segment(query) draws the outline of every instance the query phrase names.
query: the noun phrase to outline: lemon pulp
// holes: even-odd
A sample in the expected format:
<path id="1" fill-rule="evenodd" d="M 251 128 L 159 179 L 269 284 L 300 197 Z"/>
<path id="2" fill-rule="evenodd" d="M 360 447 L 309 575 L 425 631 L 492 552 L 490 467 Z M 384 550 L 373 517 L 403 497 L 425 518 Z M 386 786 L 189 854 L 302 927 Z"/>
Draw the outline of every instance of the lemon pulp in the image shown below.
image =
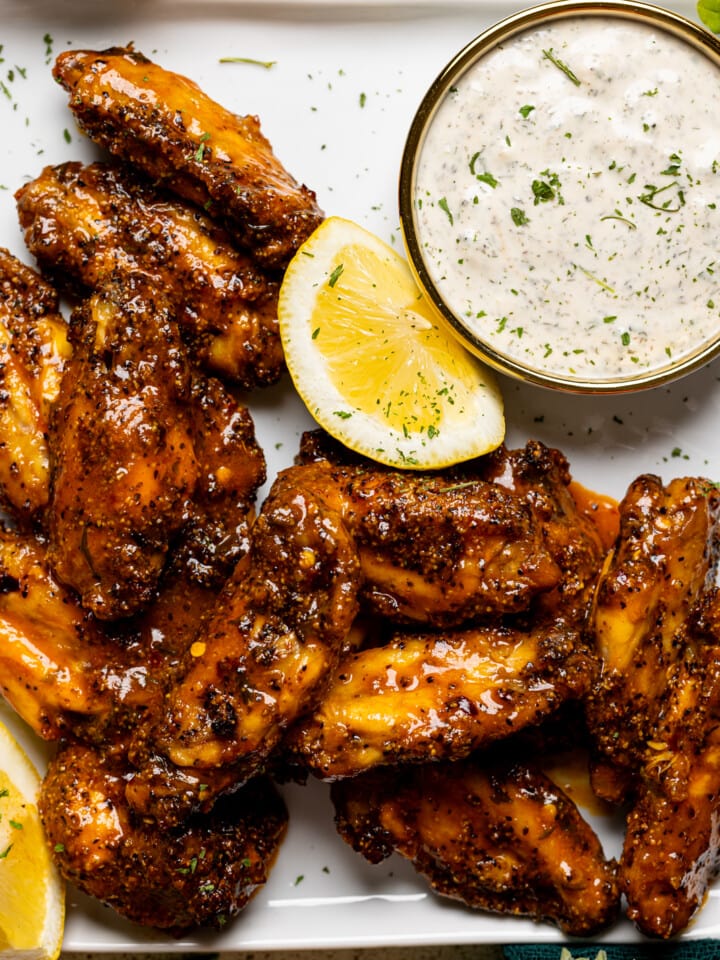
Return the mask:
<path id="1" fill-rule="evenodd" d="M 40 782 L 37 773 L 5 726 L 0 723 L 0 949 L 4 960 L 53 960 L 60 954 L 64 917 L 64 890 L 51 858 L 37 808 L 37 797 Z"/>

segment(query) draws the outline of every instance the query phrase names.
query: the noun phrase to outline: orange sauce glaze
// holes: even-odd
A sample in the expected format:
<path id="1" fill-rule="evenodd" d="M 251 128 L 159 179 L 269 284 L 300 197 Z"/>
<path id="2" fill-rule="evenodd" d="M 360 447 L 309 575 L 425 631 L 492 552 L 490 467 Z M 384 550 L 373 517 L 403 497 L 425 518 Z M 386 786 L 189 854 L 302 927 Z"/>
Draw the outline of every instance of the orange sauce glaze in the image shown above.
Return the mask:
<path id="1" fill-rule="evenodd" d="M 619 532 L 619 515 L 618 502 L 614 498 L 589 490 L 573 479 L 569 488 L 579 511 L 593 522 L 597 530 L 604 548 L 608 551 L 614 544 Z"/>

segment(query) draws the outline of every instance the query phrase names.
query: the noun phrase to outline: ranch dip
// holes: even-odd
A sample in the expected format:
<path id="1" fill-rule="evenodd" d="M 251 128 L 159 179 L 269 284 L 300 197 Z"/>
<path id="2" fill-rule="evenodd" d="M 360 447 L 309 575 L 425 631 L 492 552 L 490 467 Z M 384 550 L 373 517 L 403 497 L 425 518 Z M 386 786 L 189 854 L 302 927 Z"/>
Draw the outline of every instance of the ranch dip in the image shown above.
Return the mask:
<path id="1" fill-rule="evenodd" d="M 513 36 L 472 64 L 445 94 L 426 132 L 417 164 L 414 198 L 416 231 L 425 268 L 454 316 L 499 355 L 539 371 L 586 381 L 630 377 L 674 364 L 720 333 L 720 68 L 707 56 L 661 28 L 609 15 L 560 19 Z"/>

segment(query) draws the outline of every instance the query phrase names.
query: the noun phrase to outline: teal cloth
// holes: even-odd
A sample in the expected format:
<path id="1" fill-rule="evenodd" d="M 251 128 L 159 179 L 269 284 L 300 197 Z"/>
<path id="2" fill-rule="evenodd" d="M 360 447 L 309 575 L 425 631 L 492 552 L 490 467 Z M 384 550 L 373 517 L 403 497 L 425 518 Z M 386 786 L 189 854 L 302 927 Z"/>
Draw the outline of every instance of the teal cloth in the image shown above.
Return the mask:
<path id="1" fill-rule="evenodd" d="M 720 941 L 705 939 L 672 943 L 653 943 L 631 945 L 609 944 L 605 945 L 565 946 L 567 953 L 563 954 L 563 947 L 549 944 L 504 946 L 505 960 L 561 960 L 561 956 L 578 960 L 596 960 L 599 952 L 604 951 L 606 960 L 720 960 Z"/>

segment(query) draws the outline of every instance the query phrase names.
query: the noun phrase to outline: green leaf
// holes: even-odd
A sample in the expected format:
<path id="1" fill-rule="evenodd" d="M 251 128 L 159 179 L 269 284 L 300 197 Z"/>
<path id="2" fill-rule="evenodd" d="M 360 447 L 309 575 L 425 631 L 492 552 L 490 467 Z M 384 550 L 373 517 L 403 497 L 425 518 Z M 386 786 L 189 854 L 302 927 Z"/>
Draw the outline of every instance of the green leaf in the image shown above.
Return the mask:
<path id="1" fill-rule="evenodd" d="M 697 6 L 697 10 L 699 18 L 709 29 L 715 33 L 720 33 L 720 0 L 698 0 Z"/>

